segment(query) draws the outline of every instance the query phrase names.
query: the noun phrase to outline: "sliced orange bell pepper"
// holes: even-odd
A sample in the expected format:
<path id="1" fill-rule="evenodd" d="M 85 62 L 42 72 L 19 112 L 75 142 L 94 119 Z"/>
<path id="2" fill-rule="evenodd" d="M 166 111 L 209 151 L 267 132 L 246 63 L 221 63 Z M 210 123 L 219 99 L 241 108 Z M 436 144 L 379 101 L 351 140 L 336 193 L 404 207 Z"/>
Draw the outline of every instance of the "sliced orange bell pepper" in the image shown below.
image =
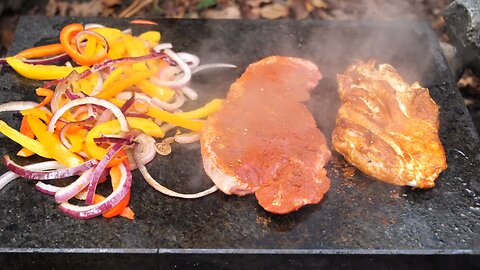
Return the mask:
<path id="1" fill-rule="evenodd" d="M 85 54 L 77 50 L 76 46 L 72 45 L 72 40 L 75 36 L 79 32 L 84 30 L 83 26 L 78 23 L 74 23 L 66 26 L 61 30 L 60 37 L 60 42 L 63 46 L 67 54 L 78 64 L 86 66 L 90 66 L 94 64 L 98 63 L 104 60 L 107 56 L 107 52 L 105 51 L 92 57 Z"/>
<path id="2" fill-rule="evenodd" d="M 130 190 L 125 196 L 119 203 L 109 210 L 103 214 L 103 217 L 107 218 L 111 218 L 120 215 L 128 205 L 129 204 L 130 196 Z M 117 189 L 120 183 L 121 173 L 118 166 L 114 166 L 110 171 L 111 181 L 113 190 Z M 102 201 L 106 199 L 103 195 L 95 194 L 94 199 L 94 203 L 97 203 Z"/>
<path id="3" fill-rule="evenodd" d="M 54 95 L 54 91 L 50 90 L 52 89 L 44 88 L 41 87 L 36 89 L 36 93 L 38 96 L 42 96 L 45 97 L 43 101 L 36 106 L 36 108 L 40 108 L 50 103 Z"/>
<path id="4" fill-rule="evenodd" d="M 130 207 L 126 207 L 122 212 L 121 214 L 120 212 L 120 216 L 128 219 L 133 220 L 135 219 L 135 214 L 131 208 Z"/>
<path id="5" fill-rule="evenodd" d="M 58 137 L 51 133 L 47 132 L 47 126 L 38 118 L 32 115 L 26 116 L 28 123 L 38 140 L 43 146 L 46 150 L 49 155 L 56 160 L 62 164 L 68 167 L 73 167 L 81 165 L 84 161 L 81 157 L 75 154 L 70 151 L 63 145 Z"/>
<path id="6" fill-rule="evenodd" d="M 23 117 L 21 122 L 20 129 L 20 133 L 21 133 L 26 136 L 33 139 L 34 138 L 34 134 L 27 122 L 25 117 Z M 18 156 L 27 157 L 31 156 L 35 154 L 34 152 L 27 149 L 28 148 L 23 147 L 22 149 L 17 152 L 17 154 Z"/>
<path id="7" fill-rule="evenodd" d="M 24 50 L 17 54 L 17 56 L 20 56 L 26 58 L 37 58 L 56 55 L 66 52 L 62 44 L 58 43 L 55 44 L 52 44 L 34 47 Z"/>

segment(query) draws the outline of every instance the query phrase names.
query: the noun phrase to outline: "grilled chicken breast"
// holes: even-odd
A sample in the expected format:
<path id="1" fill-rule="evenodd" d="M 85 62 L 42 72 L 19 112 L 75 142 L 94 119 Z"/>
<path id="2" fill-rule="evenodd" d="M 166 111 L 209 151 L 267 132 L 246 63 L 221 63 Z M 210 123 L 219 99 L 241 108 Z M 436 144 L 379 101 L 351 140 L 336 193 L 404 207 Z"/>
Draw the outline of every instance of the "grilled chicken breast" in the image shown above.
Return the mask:
<path id="1" fill-rule="evenodd" d="M 319 202 L 330 186 L 324 167 L 331 155 L 323 135 L 317 127 L 313 116 L 302 102 L 308 100 L 310 92 L 322 77 L 315 64 L 302 59 L 276 56 L 271 56 L 249 66 L 244 74 L 232 85 L 222 108 L 214 115 L 209 117 L 202 132 L 201 149 L 205 171 L 225 194 L 245 195 L 254 192 L 261 206 L 268 211 L 275 213 L 282 214 L 296 210 L 306 204 L 314 204 Z"/>
<path id="2" fill-rule="evenodd" d="M 343 155 L 347 161 L 364 173 L 378 180 L 401 186 L 410 186 L 418 188 L 433 188 L 435 180 L 443 170 L 447 168 L 445 153 L 438 134 L 439 126 L 439 112 L 436 103 L 431 99 L 428 89 L 422 87 L 416 82 L 411 85 L 407 84 L 393 67 L 387 64 L 382 64 L 377 67 L 374 61 L 349 66 L 344 74 L 337 75 L 338 87 L 341 104 L 336 120 L 336 126 L 333 132 L 332 139 L 334 149 Z"/>

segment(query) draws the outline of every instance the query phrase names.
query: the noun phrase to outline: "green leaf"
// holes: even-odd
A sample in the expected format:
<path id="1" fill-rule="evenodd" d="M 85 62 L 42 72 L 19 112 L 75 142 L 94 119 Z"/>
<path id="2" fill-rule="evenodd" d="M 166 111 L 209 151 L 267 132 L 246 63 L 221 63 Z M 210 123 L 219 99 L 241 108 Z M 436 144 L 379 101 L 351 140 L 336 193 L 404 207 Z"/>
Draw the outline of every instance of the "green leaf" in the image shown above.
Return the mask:
<path id="1" fill-rule="evenodd" d="M 216 0 L 200 0 L 196 7 L 196 8 L 200 10 L 208 8 L 212 6 L 216 5 Z"/>

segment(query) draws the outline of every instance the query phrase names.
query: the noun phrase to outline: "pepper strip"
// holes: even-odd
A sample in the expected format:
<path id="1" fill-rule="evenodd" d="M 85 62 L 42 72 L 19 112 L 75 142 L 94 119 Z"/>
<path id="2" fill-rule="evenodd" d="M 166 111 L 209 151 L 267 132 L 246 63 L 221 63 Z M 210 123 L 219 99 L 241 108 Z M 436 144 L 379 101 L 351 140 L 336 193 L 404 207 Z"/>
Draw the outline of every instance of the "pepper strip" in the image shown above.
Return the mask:
<path id="1" fill-rule="evenodd" d="M 51 90 L 47 88 L 41 88 L 41 87 L 36 89 L 36 93 L 38 96 L 42 96 L 45 97 L 43 101 L 36 106 L 34 107 L 39 108 L 40 108 L 50 103 L 54 95 L 54 91 Z"/>
<path id="2" fill-rule="evenodd" d="M 158 86 L 148 80 L 139 81 L 136 85 L 140 90 L 151 97 L 154 97 L 159 99 L 163 101 L 168 101 L 175 95 L 175 91 L 169 87 L 163 86 Z"/>
<path id="3" fill-rule="evenodd" d="M 94 138 L 98 138 L 102 135 L 109 134 L 117 134 L 121 132 L 120 125 L 118 120 L 113 120 L 98 125 L 91 129 L 88 133 L 85 139 L 85 144 L 87 152 L 91 157 L 100 160 L 105 156 L 108 150 L 98 146 L 97 145 L 94 140 Z M 135 129 L 140 129 L 145 133 L 153 137 L 164 137 L 165 133 L 159 126 L 152 121 L 148 119 L 136 117 L 126 117 L 128 123 L 130 128 Z"/>
<path id="4" fill-rule="evenodd" d="M 33 131 L 30 128 L 27 122 L 25 117 L 23 117 L 21 122 L 20 129 L 20 133 L 28 137 L 33 139 L 34 137 Z M 28 157 L 34 155 L 32 154 L 36 154 L 34 152 L 27 149 L 28 148 L 23 147 L 22 149 L 17 152 L 17 156 Z"/>
<path id="5" fill-rule="evenodd" d="M 124 198 L 116 205 L 112 208 L 103 214 L 103 217 L 107 218 L 111 218 L 120 215 L 128 205 L 129 204 L 130 196 L 130 191 L 128 191 L 128 192 Z M 119 187 L 118 186 L 120 182 L 121 174 L 119 167 L 117 166 L 112 167 L 111 171 L 110 169 L 111 182 L 113 190 L 114 190 Z M 94 204 L 102 201 L 106 198 L 101 195 L 97 194 L 95 194 L 94 200 Z"/>
<path id="6" fill-rule="evenodd" d="M 52 44 L 40 46 L 29 48 L 20 52 L 15 56 L 20 56 L 26 58 L 37 58 L 55 55 L 61 54 L 65 52 L 65 50 L 62 44 L 58 43 L 54 44 Z"/>
<path id="7" fill-rule="evenodd" d="M 47 151 L 43 144 L 42 144 L 38 141 L 28 137 L 22 134 L 9 126 L 5 122 L 0 120 L 0 132 L 12 140 L 31 151 L 41 156 L 46 158 L 50 158 L 52 157 Z"/>
<path id="8" fill-rule="evenodd" d="M 77 23 L 73 23 L 66 26 L 61 30 L 60 35 L 60 42 L 63 46 L 67 54 L 78 64 L 86 66 L 90 66 L 94 64 L 102 62 L 107 56 L 106 50 L 99 54 L 92 57 L 85 54 L 80 53 L 71 43 L 72 38 L 79 32 L 84 30 L 84 28 L 81 24 Z"/>
<path id="9" fill-rule="evenodd" d="M 194 131 L 200 132 L 204 126 L 204 122 L 187 119 L 168 112 L 164 110 L 152 106 L 148 106 L 148 108 L 146 114 L 149 116 L 163 121 L 169 123 Z"/>
<path id="10" fill-rule="evenodd" d="M 6 57 L 5 59 L 8 64 L 18 73 L 24 77 L 31 79 L 40 80 L 53 80 L 63 78 L 69 75 L 74 70 L 80 73 L 88 69 L 87 67 L 70 67 L 66 66 L 46 65 L 36 65 L 24 63 L 23 61 L 15 57 Z"/>
<path id="11" fill-rule="evenodd" d="M 152 72 L 145 71 L 147 72 L 137 72 L 132 75 L 128 76 L 124 79 L 116 83 L 112 83 L 108 88 L 102 88 L 102 90 L 95 96 L 103 99 L 107 99 L 113 97 L 127 88 L 132 86 L 141 81 L 153 76 Z"/>
<path id="12" fill-rule="evenodd" d="M 202 130 L 204 123 L 203 121 L 197 121 L 181 117 L 163 110 L 153 106 L 147 105 L 147 110 L 146 114 L 149 116 L 171 124 L 185 128 L 190 130 L 199 132 Z M 114 104 L 118 107 L 121 108 L 126 101 L 118 99 L 112 98 L 108 100 Z"/>
<path id="13" fill-rule="evenodd" d="M 62 164 L 68 167 L 75 167 L 80 165 L 85 162 L 81 157 L 71 152 L 63 145 L 58 137 L 51 133 L 47 132 L 47 126 L 38 118 L 29 114 L 27 117 L 27 121 L 32 130 L 40 143 L 44 146 L 50 156 Z"/>
<path id="14" fill-rule="evenodd" d="M 203 107 L 187 112 L 176 113 L 175 115 L 185 118 L 192 119 L 204 118 L 209 116 L 217 111 L 223 103 L 225 101 L 222 99 L 214 99 L 208 103 Z"/>

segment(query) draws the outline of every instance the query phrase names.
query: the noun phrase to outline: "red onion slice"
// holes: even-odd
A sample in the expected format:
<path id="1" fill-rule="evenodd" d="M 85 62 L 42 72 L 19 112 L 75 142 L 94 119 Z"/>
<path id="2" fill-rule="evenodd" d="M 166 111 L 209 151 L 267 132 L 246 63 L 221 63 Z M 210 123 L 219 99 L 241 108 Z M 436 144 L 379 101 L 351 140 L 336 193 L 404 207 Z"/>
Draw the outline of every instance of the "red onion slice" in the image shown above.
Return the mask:
<path id="1" fill-rule="evenodd" d="M 92 204 L 93 202 L 95 191 L 102 174 L 104 173 L 108 164 L 118 151 L 120 151 L 124 144 L 113 144 L 110 148 L 106 155 L 104 157 L 98 164 L 92 174 L 91 182 L 88 186 L 87 196 L 86 201 L 87 204 Z"/>
<path id="2" fill-rule="evenodd" d="M 155 145 L 156 141 L 153 137 L 148 135 L 144 133 L 140 133 L 134 140 L 138 143 L 137 144 L 136 148 L 139 153 L 140 158 L 140 162 L 145 165 L 146 164 L 153 160 L 156 155 Z"/>
<path id="3" fill-rule="evenodd" d="M 128 124 L 126 119 L 120 109 L 110 102 L 105 100 L 93 97 L 87 97 L 83 98 L 77 99 L 71 101 L 67 103 L 56 111 L 49 122 L 48 129 L 49 132 L 54 132 L 55 124 L 62 115 L 68 110 L 79 105 L 92 104 L 104 107 L 105 108 L 111 110 L 118 120 L 120 124 L 121 131 L 128 132 L 129 130 Z"/>
<path id="4" fill-rule="evenodd" d="M 90 183 L 92 175 L 94 168 L 87 169 L 84 173 L 68 186 L 62 188 L 55 193 L 55 198 L 58 203 L 61 203 L 67 201 L 72 198 L 74 197 L 80 192 Z"/>
<path id="5" fill-rule="evenodd" d="M 66 90 L 70 87 L 73 82 L 79 79 L 79 75 L 76 71 L 72 71 L 71 73 L 60 82 L 59 83 L 56 88 L 50 104 L 52 112 L 55 113 L 61 105 L 59 104 L 63 95 L 65 95 Z M 47 87 L 43 86 L 45 87 L 43 88 L 49 88 Z"/>
<path id="6" fill-rule="evenodd" d="M 150 80 L 154 83 L 159 86 L 167 86 L 173 88 L 179 88 L 184 86 L 190 81 L 192 73 L 190 67 L 174 52 L 170 49 L 165 49 L 164 52 L 167 56 L 171 58 L 174 62 L 178 64 L 183 73 L 183 76 L 179 79 L 172 81 L 161 80 L 155 77 L 150 78 Z"/>
<path id="7" fill-rule="evenodd" d="M 80 52 L 82 52 L 80 45 L 82 42 L 82 38 L 84 38 L 86 36 L 93 36 L 99 39 L 105 44 L 104 51 L 105 55 L 108 51 L 109 47 L 109 45 L 106 39 L 100 34 L 96 32 L 88 30 L 84 30 L 77 33 L 75 37 L 75 41 L 77 49 Z"/>
<path id="8" fill-rule="evenodd" d="M 121 174 L 120 183 L 117 189 L 116 189 L 103 201 L 96 204 L 85 206 L 79 206 L 73 205 L 67 202 L 60 203 L 60 210 L 65 213 L 70 215 L 75 218 L 83 219 L 87 219 L 95 217 L 100 215 L 106 212 L 112 208 L 120 202 L 126 195 L 130 189 L 132 180 L 132 176 L 129 168 L 127 163 L 123 163 L 119 166 Z"/>
<path id="9" fill-rule="evenodd" d="M 4 163 L 7 168 L 12 172 L 22 177 L 27 179 L 42 180 L 56 179 L 63 178 L 75 175 L 81 173 L 94 166 L 99 162 L 93 159 L 86 162 L 78 166 L 70 168 L 60 169 L 55 170 L 51 171 L 43 171 L 33 170 L 23 167 L 19 165 L 14 162 L 6 155 L 4 158 Z"/>
<path id="10" fill-rule="evenodd" d="M 161 58 L 170 63 L 171 61 L 168 56 L 161 52 L 155 52 L 148 55 L 141 56 L 137 57 L 127 57 L 116 59 L 108 60 L 101 63 L 97 64 L 90 68 L 79 74 L 79 79 L 85 78 L 93 73 L 98 72 L 106 68 L 108 68 L 116 64 L 126 62 L 139 62 L 157 58 Z M 49 88 L 53 86 L 64 82 L 67 78 L 62 78 L 48 82 L 42 86 L 45 88 Z"/>
<path id="11" fill-rule="evenodd" d="M 45 161 L 47 162 L 42 162 L 28 165 L 24 166 L 25 169 L 32 170 L 49 170 L 60 169 L 65 168 L 65 166 L 56 161 Z M 0 176 L 0 190 L 13 180 L 20 177 L 19 175 L 14 173 L 14 172 L 9 171 Z"/>
<path id="12" fill-rule="evenodd" d="M 133 152 L 133 158 L 135 162 L 137 167 L 140 171 L 146 181 L 150 185 L 155 189 L 163 194 L 174 197 L 189 199 L 199 198 L 210 194 L 218 190 L 218 189 L 215 185 L 208 189 L 194 194 L 187 194 L 179 193 L 169 189 L 162 185 L 157 182 L 149 173 L 144 164 L 142 164 L 142 160 L 140 148 L 137 146 Z"/>
<path id="13" fill-rule="evenodd" d="M 0 112 L 13 111 L 20 111 L 33 108 L 38 105 L 38 103 L 29 101 L 11 101 L 1 104 L 0 105 Z"/>
<path id="14" fill-rule="evenodd" d="M 48 184 L 47 184 L 41 181 L 40 181 L 36 183 L 35 188 L 39 191 L 47 195 L 54 196 L 55 196 L 56 192 L 63 188 L 61 187 Z"/>
<path id="15" fill-rule="evenodd" d="M 101 135 L 103 136 L 99 138 L 94 138 L 94 142 L 99 143 L 114 143 L 131 145 L 134 141 L 130 138 L 126 137 L 119 137 L 105 136 Z"/>

